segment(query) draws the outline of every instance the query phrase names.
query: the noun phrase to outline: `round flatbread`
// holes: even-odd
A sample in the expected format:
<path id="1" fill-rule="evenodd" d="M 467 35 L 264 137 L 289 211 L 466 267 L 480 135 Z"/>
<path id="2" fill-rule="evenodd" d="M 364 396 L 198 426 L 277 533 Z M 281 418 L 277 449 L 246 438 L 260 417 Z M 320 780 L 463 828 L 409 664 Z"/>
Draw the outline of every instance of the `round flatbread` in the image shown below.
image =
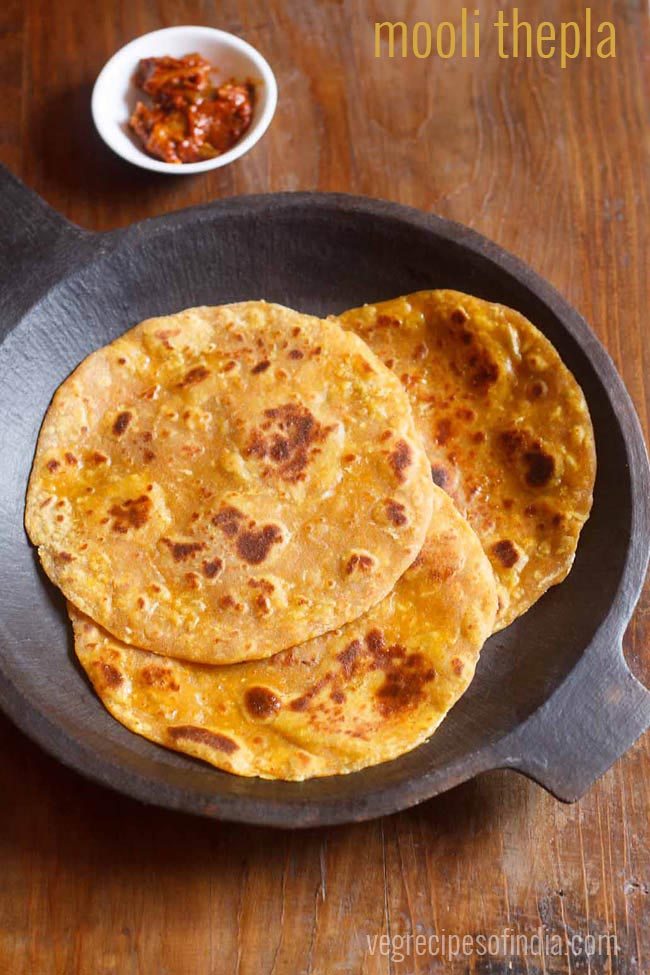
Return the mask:
<path id="1" fill-rule="evenodd" d="M 572 565 L 580 531 L 591 509 L 596 463 L 593 429 L 583 392 L 549 340 L 523 316 L 512 309 L 453 291 L 426 291 L 345 312 L 338 320 L 365 340 L 390 369 L 394 370 L 409 393 L 417 426 L 431 460 L 433 479 L 450 494 L 479 536 L 497 577 L 500 605 L 496 625 L 499 630 L 527 610 L 549 587 L 564 580 Z"/>
<path id="2" fill-rule="evenodd" d="M 290 780 L 345 773 L 397 757 L 427 739 L 471 682 L 482 644 L 493 629 L 497 600 L 493 572 L 476 536 L 443 491 L 436 488 L 432 530 L 420 555 L 386 598 L 363 617 L 342 628 L 263 661 L 214 668 L 160 657 L 121 643 L 71 606 L 77 656 L 106 707 L 127 728 L 149 739 L 240 775 Z"/>
<path id="3" fill-rule="evenodd" d="M 223 663 L 265 657 L 355 619 L 385 596 L 420 550 L 430 521 L 433 491 L 426 455 L 415 430 L 408 399 L 396 378 L 357 337 L 330 323 L 263 301 L 212 308 L 198 308 L 141 323 L 108 346 L 90 355 L 57 391 L 43 423 L 28 492 L 25 524 L 48 575 L 76 606 L 122 640 L 165 655 L 211 663 Z"/>

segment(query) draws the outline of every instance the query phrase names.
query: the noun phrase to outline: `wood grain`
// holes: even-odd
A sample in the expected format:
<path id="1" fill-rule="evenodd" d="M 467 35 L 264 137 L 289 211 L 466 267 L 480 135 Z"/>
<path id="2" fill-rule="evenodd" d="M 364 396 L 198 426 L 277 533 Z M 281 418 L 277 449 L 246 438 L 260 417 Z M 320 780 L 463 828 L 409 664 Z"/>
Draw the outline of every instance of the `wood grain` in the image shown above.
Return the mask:
<path id="1" fill-rule="evenodd" d="M 95 231 L 230 194 L 289 189 L 341 190 L 398 200 L 472 225 L 522 257 L 559 288 L 593 325 L 620 369 L 647 431 L 650 359 L 647 325 L 650 132 L 647 119 L 649 18 L 642 0 L 602 1 L 596 14 L 617 24 L 617 60 L 577 60 L 563 71 L 555 60 L 499 60 L 493 40 L 484 43 L 480 60 L 375 60 L 372 26 L 377 19 L 437 20 L 449 18 L 449 3 L 355 0 L 222 0 L 218 3 L 183 0 L 64 1 L 6 0 L 0 9 L 0 159 L 69 218 Z M 634 973 L 650 972 L 650 737 L 637 744 L 578 804 L 567 808 L 513 773 L 493 773 L 391 819 L 349 827 L 292 834 L 204 822 L 148 808 L 88 784 L 45 756 L 0 718 L 0 971 L 18 975 L 166 975 L 388 973 Z M 114 50 L 141 32 L 179 23 L 203 23 L 240 33 L 264 52 L 279 76 L 279 110 L 269 133 L 250 155 L 224 170 L 197 177 L 171 178 L 137 171 L 110 154 L 93 133 L 88 98 L 95 75 Z M 619 954 L 602 950 L 593 957 L 514 956 L 444 958 L 407 953 L 402 961 L 368 950 L 375 935 L 532 933 L 541 925 L 557 935 L 616 934 Z M 650 682 L 650 600 L 647 590 L 625 640 L 628 657 L 637 674 Z M 538 16 L 557 22 L 581 17 L 583 6 L 571 0 L 547 0 Z M 494 20 L 497 3 L 481 4 L 483 21 Z"/>

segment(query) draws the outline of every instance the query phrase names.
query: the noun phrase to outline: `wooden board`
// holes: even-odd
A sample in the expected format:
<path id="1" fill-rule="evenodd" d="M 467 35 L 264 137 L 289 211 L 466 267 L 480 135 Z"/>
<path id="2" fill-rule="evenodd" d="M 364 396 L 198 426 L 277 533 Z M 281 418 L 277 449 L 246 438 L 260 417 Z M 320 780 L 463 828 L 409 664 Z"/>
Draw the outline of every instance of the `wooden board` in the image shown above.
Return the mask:
<path id="1" fill-rule="evenodd" d="M 373 21 L 403 16 L 397 5 L 365 2 L 165 2 L 93 3 L 9 2 L 0 11 L 0 159 L 70 219 L 99 230 L 233 193 L 289 189 L 343 190 L 393 198 L 467 223 L 514 251 L 557 286 L 589 319 L 615 360 L 647 429 L 648 397 L 643 387 L 650 357 L 646 323 L 648 188 L 648 16 L 640 2 L 602 3 L 597 16 L 614 20 L 619 38 L 616 61 L 577 61 L 562 71 L 555 61 L 500 60 L 493 44 L 485 43 L 479 61 L 382 61 L 373 58 Z M 384 972 L 645 972 L 650 965 L 649 740 L 639 743 L 579 804 L 567 808 L 514 774 L 494 773 L 410 812 L 379 822 L 294 835 L 198 821 L 144 808 L 86 783 L 48 759 L 2 719 L 0 769 L 0 970 L 23 973 Z M 174 180 L 138 172 L 110 155 L 92 131 L 87 101 L 96 72 L 115 49 L 136 34 L 176 23 L 204 23 L 241 33 L 268 57 L 278 76 L 281 103 L 271 131 L 251 155 L 222 172 Z M 617 935 L 619 953 L 613 956 L 602 939 L 597 956 L 461 956 L 448 965 L 440 955 L 395 949 L 392 959 L 372 946 L 375 935 L 535 933 L 541 923 L 566 942 L 574 934 Z M 640 678 L 650 680 L 647 592 L 626 638 L 627 657 Z M 544 17 L 557 22 L 581 16 L 583 6 L 568 0 L 544 5 Z M 448 4 L 409 3 L 408 20 L 448 18 Z M 497 3 L 481 5 L 485 22 L 495 18 Z"/>

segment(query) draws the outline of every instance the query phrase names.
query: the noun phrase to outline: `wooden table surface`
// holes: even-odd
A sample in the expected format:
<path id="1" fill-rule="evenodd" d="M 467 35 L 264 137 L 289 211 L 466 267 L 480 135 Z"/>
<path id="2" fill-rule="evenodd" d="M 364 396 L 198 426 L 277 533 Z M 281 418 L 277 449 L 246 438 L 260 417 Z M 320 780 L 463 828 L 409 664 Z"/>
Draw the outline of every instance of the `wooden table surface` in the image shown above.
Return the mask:
<path id="1" fill-rule="evenodd" d="M 649 17 L 642 0 L 601 0 L 593 15 L 616 23 L 616 60 L 578 59 L 562 70 L 557 60 L 501 59 L 488 32 L 478 60 L 374 59 L 374 20 L 436 21 L 460 13 L 459 3 L 353 0 L 123 0 L 5 0 L 0 7 L 0 159 L 67 217 L 90 229 L 101 230 L 222 196 L 271 190 L 340 190 L 392 199 L 469 224 L 519 255 L 555 285 L 585 315 L 615 360 L 646 426 L 650 407 L 648 317 L 650 186 L 649 100 Z M 579 803 L 566 807 L 515 773 L 491 773 L 406 813 L 365 824 L 292 834 L 209 822 L 151 809 L 86 782 L 47 757 L 0 717 L 0 973 L 10 975 L 180 975 L 425 972 L 478 973 L 650 973 L 650 736 L 636 745 Z M 281 99 L 271 130 L 251 154 L 223 170 L 195 177 L 171 178 L 139 171 L 110 154 L 93 132 L 89 112 L 90 89 L 101 66 L 124 42 L 148 30 L 182 23 L 214 25 L 240 34 L 263 51 L 277 74 Z M 446 963 L 441 954 L 371 950 L 374 935 L 535 933 L 542 924 L 550 935 L 616 935 L 618 954 L 601 939 L 595 955 L 469 954 Z M 650 601 L 647 591 L 626 637 L 626 654 L 638 677 L 650 681 Z M 529 19 L 581 20 L 584 7 L 574 0 L 522 4 Z M 494 19 L 498 4 L 488 0 L 480 6 L 484 23 Z"/>

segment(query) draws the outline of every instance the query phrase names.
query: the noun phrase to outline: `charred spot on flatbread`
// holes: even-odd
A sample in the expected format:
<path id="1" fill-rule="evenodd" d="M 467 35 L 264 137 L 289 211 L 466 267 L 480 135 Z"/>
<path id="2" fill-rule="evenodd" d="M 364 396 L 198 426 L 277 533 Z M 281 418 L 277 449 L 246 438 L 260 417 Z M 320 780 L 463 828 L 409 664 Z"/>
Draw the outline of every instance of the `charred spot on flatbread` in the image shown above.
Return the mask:
<path id="1" fill-rule="evenodd" d="M 175 562 L 185 562 L 194 557 L 201 552 L 207 547 L 205 542 L 196 541 L 192 542 L 175 542 L 168 538 L 164 537 L 160 540 L 168 549 L 172 557 Z"/>
<path id="2" fill-rule="evenodd" d="M 112 527 L 113 531 L 124 534 L 131 529 L 138 529 L 143 527 L 149 519 L 152 508 L 152 500 L 148 495 L 144 494 L 136 498 L 130 498 L 112 505 L 108 512 L 113 517 Z"/>
<path id="3" fill-rule="evenodd" d="M 510 463 L 520 465 L 524 479 L 527 485 L 534 488 L 545 487 L 553 478 L 556 466 L 555 459 L 542 445 L 540 439 L 534 437 L 529 430 L 516 428 L 503 431 L 500 435 L 500 441 L 506 457 Z"/>
<path id="4" fill-rule="evenodd" d="M 224 535 L 230 538 L 235 537 L 238 533 L 245 519 L 245 515 L 234 506 L 228 505 L 220 510 L 212 519 L 212 523 L 222 531 Z"/>
<path id="5" fill-rule="evenodd" d="M 408 517 L 406 513 L 404 505 L 392 498 L 388 498 L 384 501 L 386 516 L 390 523 L 397 527 L 404 527 L 408 522 Z"/>
<path id="6" fill-rule="evenodd" d="M 372 571 L 375 564 L 375 559 L 369 553 L 361 552 L 353 552 L 346 561 L 344 570 L 346 575 L 351 575 L 356 572 L 364 573 Z"/>
<path id="7" fill-rule="evenodd" d="M 172 669 L 162 665 L 154 664 L 150 664 L 139 670 L 139 680 L 145 688 L 154 688 L 168 692 L 175 692 L 180 689 L 180 685 L 174 676 Z"/>
<path id="8" fill-rule="evenodd" d="M 431 474 L 433 482 L 440 488 L 445 489 L 449 481 L 449 476 L 445 467 L 439 464 L 431 464 Z"/>
<path id="9" fill-rule="evenodd" d="M 130 424 L 133 417 L 133 414 L 129 411 L 123 411 L 118 414 L 113 423 L 112 429 L 114 434 L 119 437 L 126 431 Z"/>
<path id="10" fill-rule="evenodd" d="M 202 570 L 205 577 L 209 579 L 213 579 L 223 570 L 223 560 L 216 556 L 215 558 L 203 561 L 202 566 Z"/>
<path id="11" fill-rule="evenodd" d="M 264 410 L 264 418 L 259 427 L 253 430 L 245 450 L 245 456 L 265 461 L 267 471 L 273 471 L 286 481 L 293 482 L 304 480 L 306 469 L 318 444 L 322 444 L 335 426 L 323 426 L 307 408 L 294 403 L 288 403 Z"/>
<path id="12" fill-rule="evenodd" d="M 210 370 L 204 366 L 200 365 L 194 367 L 189 370 L 178 384 L 178 388 L 187 388 L 203 382 L 210 376 Z"/>
<path id="13" fill-rule="evenodd" d="M 247 529 L 238 534 L 236 546 L 238 554 L 243 560 L 252 565 L 258 565 L 266 560 L 273 546 L 282 540 L 283 536 L 279 526 L 272 524 L 267 524 L 257 528 Z"/>
<path id="14" fill-rule="evenodd" d="M 389 462 L 398 480 L 402 481 L 406 480 L 407 472 L 413 461 L 413 449 L 405 440 L 401 439 L 397 441 L 389 455 Z"/>
<path id="15" fill-rule="evenodd" d="M 251 716 L 257 719 L 267 719 L 273 717 L 281 709 L 281 702 L 278 696 L 269 688 L 262 686 L 254 686 L 247 689 L 244 695 L 244 701 L 246 709 Z"/>
<path id="16" fill-rule="evenodd" d="M 223 734 L 210 731 L 204 728 L 192 726 L 172 726 L 168 728 L 168 736 L 173 742 L 177 744 L 184 741 L 189 741 L 227 754 L 231 754 L 239 748 L 238 744 L 231 738 Z"/>
<path id="17" fill-rule="evenodd" d="M 511 568 L 519 561 L 519 555 L 516 548 L 512 542 L 506 538 L 495 543 L 491 548 L 491 552 L 503 567 L 507 568 Z"/>
<path id="18" fill-rule="evenodd" d="M 118 668 L 111 664 L 100 660 L 97 666 L 101 681 L 107 688 L 114 689 L 119 688 L 123 683 L 123 677 Z"/>

